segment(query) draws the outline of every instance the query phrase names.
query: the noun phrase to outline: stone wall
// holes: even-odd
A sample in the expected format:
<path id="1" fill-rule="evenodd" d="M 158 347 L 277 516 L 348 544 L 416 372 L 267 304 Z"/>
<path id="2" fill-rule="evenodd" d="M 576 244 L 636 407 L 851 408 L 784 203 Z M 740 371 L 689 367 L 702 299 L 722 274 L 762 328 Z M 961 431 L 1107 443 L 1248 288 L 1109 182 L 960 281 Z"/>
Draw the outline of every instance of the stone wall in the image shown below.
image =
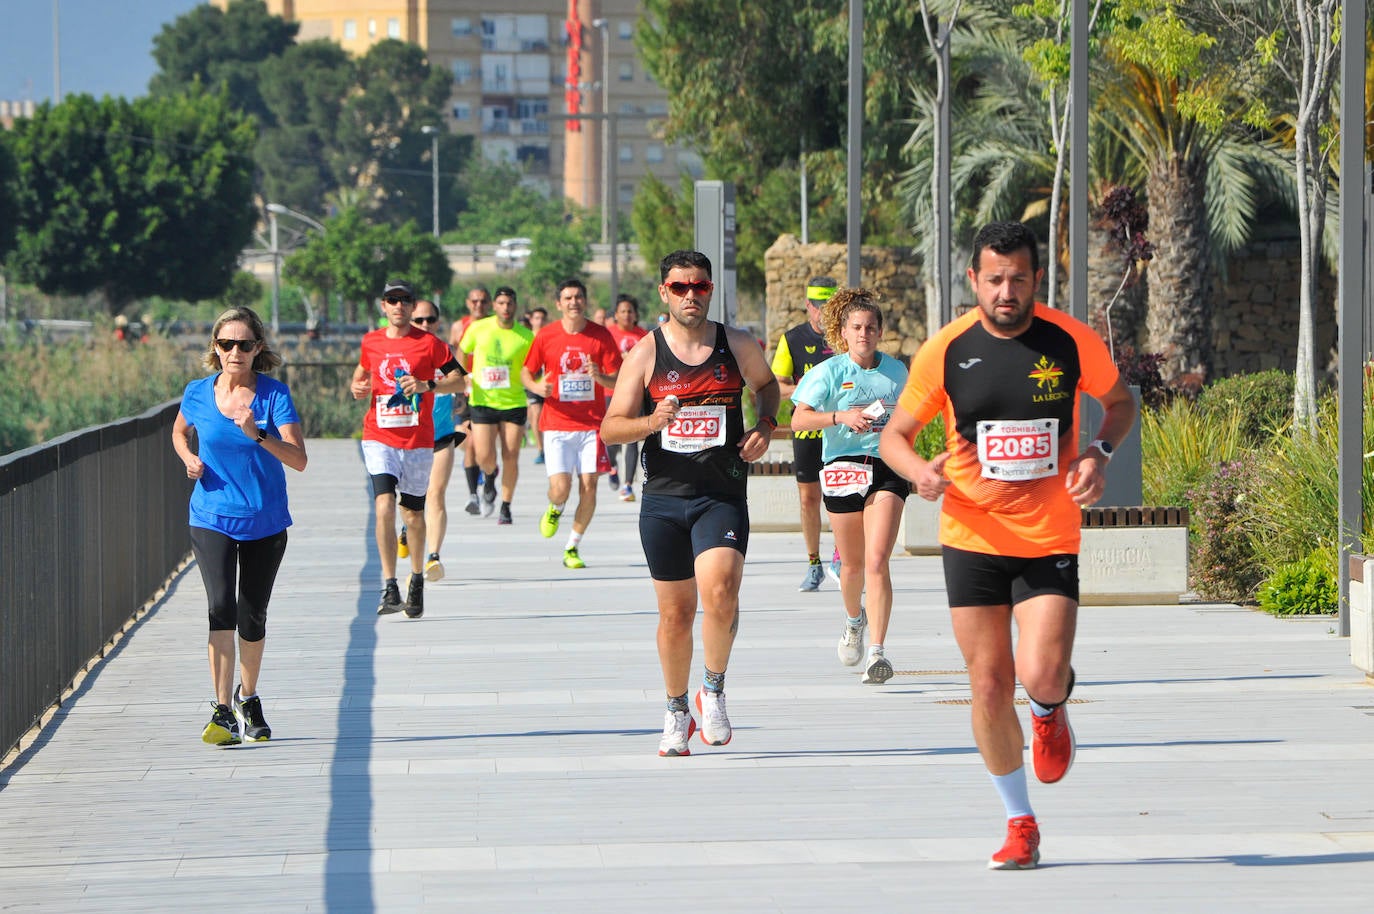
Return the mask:
<path id="1" fill-rule="evenodd" d="M 1292 372 L 1296 365 L 1300 262 L 1297 240 L 1274 240 L 1247 245 L 1230 258 L 1224 275 L 1214 279 L 1215 307 L 1213 318 L 1213 379 L 1275 368 Z M 785 233 L 765 253 L 766 288 L 764 326 L 770 358 L 783 331 L 806 319 L 804 299 L 806 281 L 814 275 L 830 275 L 844 284 L 847 268 L 845 244 L 801 244 L 795 236 Z M 861 256 L 861 284 L 881 292 L 889 308 L 880 350 L 907 361 L 926 337 L 926 296 L 918 256 L 909 248 L 865 247 Z M 1319 371 L 1332 372 L 1336 353 L 1336 279 L 1323 265 L 1320 287 L 1320 300 L 1315 317 L 1316 362 Z"/>
<path id="2" fill-rule="evenodd" d="M 1300 264 L 1299 243 L 1295 240 L 1277 240 L 1247 245 L 1230 258 L 1225 275 L 1214 279 L 1215 307 L 1213 318 L 1213 378 L 1218 378 L 1276 368 L 1290 372 L 1295 369 L 1298 332 Z M 1319 372 L 1330 372 L 1336 365 L 1336 279 L 1324 265 L 1320 267 L 1319 299 L 1314 316 L 1316 366 Z"/>
<path id="3" fill-rule="evenodd" d="M 764 312 L 764 328 L 769 358 L 776 349 L 778 340 L 787 329 L 806 320 L 805 291 L 807 280 L 814 276 L 829 275 L 844 286 L 847 273 L 847 246 L 840 244 L 818 244 L 802 245 L 796 236 L 784 233 L 765 253 L 766 290 Z M 861 251 L 860 268 L 861 285 L 880 292 L 887 307 L 880 350 L 908 362 L 926 336 L 926 305 L 918 259 L 912 248 L 865 247 Z"/>

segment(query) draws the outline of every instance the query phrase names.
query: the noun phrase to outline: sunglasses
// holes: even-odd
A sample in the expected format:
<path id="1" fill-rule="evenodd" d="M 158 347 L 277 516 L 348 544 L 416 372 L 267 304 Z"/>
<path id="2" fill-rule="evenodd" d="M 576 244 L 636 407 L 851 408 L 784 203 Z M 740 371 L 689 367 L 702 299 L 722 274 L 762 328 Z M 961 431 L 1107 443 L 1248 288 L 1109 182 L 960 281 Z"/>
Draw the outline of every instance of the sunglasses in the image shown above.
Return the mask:
<path id="1" fill-rule="evenodd" d="M 240 351 L 245 353 L 253 351 L 259 346 L 260 341 L 253 339 L 246 340 L 240 339 L 231 339 L 219 338 L 215 340 L 215 344 L 221 352 L 228 353 L 237 347 Z"/>
<path id="2" fill-rule="evenodd" d="M 413 304 L 413 300 L 408 298 L 388 297 L 382 300 L 388 304 Z"/>
<path id="3" fill-rule="evenodd" d="M 666 286 L 671 293 L 677 296 L 681 297 L 686 295 L 688 291 L 693 291 L 700 295 L 708 295 L 713 289 L 713 284 L 709 279 L 695 282 L 676 282 L 666 283 Z"/>
<path id="4" fill-rule="evenodd" d="M 425 324 L 437 323 L 439 320 L 439 316 L 416 316 L 412 318 L 412 323 Z"/>

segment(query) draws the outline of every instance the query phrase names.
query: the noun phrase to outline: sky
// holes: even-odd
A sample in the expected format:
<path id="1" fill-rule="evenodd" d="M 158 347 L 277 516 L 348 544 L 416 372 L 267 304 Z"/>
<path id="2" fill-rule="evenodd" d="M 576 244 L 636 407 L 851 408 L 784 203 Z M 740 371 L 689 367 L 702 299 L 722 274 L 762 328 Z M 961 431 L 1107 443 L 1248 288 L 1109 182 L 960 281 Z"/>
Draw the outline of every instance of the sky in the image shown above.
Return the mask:
<path id="1" fill-rule="evenodd" d="M 46 101 L 54 96 L 54 7 L 58 8 L 62 94 L 85 93 L 97 97 L 108 95 L 132 98 L 146 94 L 148 82 L 157 67 L 151 55 L 153 38 L 170 22 L 199 5 L 203 0 L 0 0 L 0 99 Z"/>

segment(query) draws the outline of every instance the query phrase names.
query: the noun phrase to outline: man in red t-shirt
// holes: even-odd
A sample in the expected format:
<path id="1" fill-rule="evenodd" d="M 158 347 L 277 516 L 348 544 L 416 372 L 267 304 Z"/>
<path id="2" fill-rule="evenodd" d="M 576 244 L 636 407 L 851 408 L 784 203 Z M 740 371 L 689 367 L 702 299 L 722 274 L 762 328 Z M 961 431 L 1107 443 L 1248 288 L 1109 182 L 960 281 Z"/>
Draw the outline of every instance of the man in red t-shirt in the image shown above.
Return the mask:
<path id="1" fill-rule="evenodd" d="M 639 308 L 637 299 L 627 294 L 621 294 L 618 298 L 612 323 L 606 324 L 623 358 L 648 331 L 638 325 Z M 609 477 L 611 488 L 618 491 L 621 501 L 632 502 L 636 500 L 633 487 L 639 460 L 639 442 L 633 441 L 624 446 L 625 457 L 623 478 L 616 473 L 621 445 L 608 445 L 608 455 L 611 462 L 611 470 Z"/>
<path id="2" fill-rule="evenodd" d="M 560 284 L 556 296 L 562 319 L 546 326 L 537 334 L 522 368 L 522 381 L 527 390 L 545 398 L 540 420 L 549 484 L 549 505 L 540 522 L 540 531 L 547 539 L 555 534 L 571 490 L 573 474 L 579 478 L 579 500 L 563 561 L 566 568 L 579 569 L 586 566 L 579 554 L 579 544 L 596 508 L 596 476 L 605 452 L 598 434 L 609 390 L 613 388 L 622 357 L 608 329 L 587 319 L 586 287 L 579 279 L 569 279 Z"/>
<path id="3" fill-rule="evenodd" d="M 384 580 L 378 615 L 404 610 L 408 617 L 417 618 L 423 614 L 423 567 L 426 539 L 424 510 L 433 456 L 434 432 L 431 401 L 434 391 L 453 393 L 462 389 L 466 373 L 443 340 L 411 325 L 416 302 L 411 284 L 403 280 L 390 280 L 384 286 L 381 311 L 388 325 L 365 334 L 350 387 L 353 398 L 371 400 L 364 421 L 362 450 L 374 497 L 376 538 Z M 396 579 L 397 546 L 396 515 L 398 490 L 402 518 L 406 526 L 412 568 L 407 599 L 402 604 Z"/>

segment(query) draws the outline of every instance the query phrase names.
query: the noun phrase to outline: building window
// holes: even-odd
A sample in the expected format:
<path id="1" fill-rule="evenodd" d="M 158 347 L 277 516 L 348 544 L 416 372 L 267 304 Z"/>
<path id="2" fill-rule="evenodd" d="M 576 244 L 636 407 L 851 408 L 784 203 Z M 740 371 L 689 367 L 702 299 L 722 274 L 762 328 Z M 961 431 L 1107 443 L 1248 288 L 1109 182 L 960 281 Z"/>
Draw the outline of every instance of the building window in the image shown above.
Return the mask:
<path id="1" fill-rule="evenodd" d="M 343 40 L 355 40 L 357 37 L 357 25 L 355 20 L 347 19 L 343 21 Z"/>
<path id="2" fill-rule="evenodd" d="M 451 18 L 451 29 L 453 37 L 457 38 L 468 37 L 472 35 L 474 31 L 471 18 Z"/>
<path id="3" fill-rule="evenodd" d="M 455 84 L 462 85 L 468 83 L 473 77 L 473 67 L 471 61 L 464 59 L 455 59 L 452 63 L 451 68 L 453 73 Z"/>
<path id="4" fill-rule="evenodd" d="M 375 38 L 377 34 L 377 27 L 375 19 L 369 19 L 367 29 L 369 38 Z"/>
<path id="5" fill-rule="evenodd" d="M 630 163 L 634 161 L 634 149 L 632 145 L 627 143 L 623 143 L 619 146 L 618 159 L 620 163 Z"/>
<path id="6" fill-rule="evenodd" d="M 649 164 L 655 164 L 662 163 L 665 158 L 663 146 L 658 144 L 648 144 L 645 149 L 645 162 Z"/>
<path id="7" fill-rule="evenodd" d="M 472 109 L 470 104 L 466 103 L 454 103 L 452 110 L 454 120 L 459 121 L 470 121 L 472 117 Z"/>
<path id="8" fill-rule="evenodd" d="M 621 40 L 630 40 L 633 36 L 633 22 L 628 20 L 623 20 L 618 23 L 618 35 Z"/>
<path id="9" fill-rule="evenodd" d="M 387 38 L 400 39 L 401 37 L 400 19 L 395 17 L 387 19 Z"/>
<path id="10" fill-rule="evenodd" d="M 619 77 L 620 81 L 633 81 L 633 64 L 630 62 L 623 62 L 619 64 Z"/>
<path id="11" fill-rule="evenodd" d="M 617 191 L 618 203 L 621 208 L 629 207 L 634 203 L 635 185 L 631 184 L 619 184 Z"/>

